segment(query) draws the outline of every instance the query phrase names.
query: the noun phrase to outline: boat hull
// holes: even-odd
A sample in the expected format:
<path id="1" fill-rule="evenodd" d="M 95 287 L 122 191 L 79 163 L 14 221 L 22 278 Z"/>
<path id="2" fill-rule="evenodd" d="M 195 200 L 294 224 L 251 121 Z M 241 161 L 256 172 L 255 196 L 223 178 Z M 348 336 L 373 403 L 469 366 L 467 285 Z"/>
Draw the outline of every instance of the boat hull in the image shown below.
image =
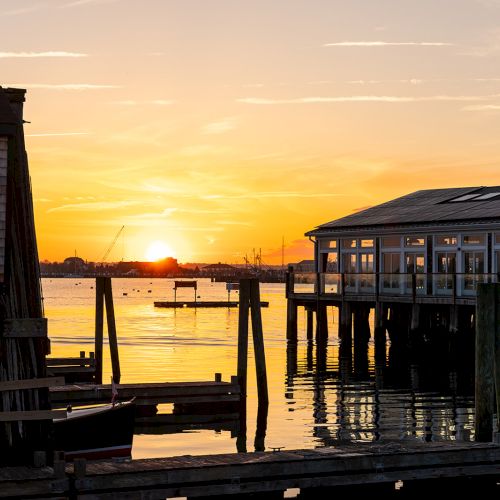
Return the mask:
<path id="1" fill-rule="evenodd" d="M 84 458 L 92 460 L 120 457 L 130 457 L 132 448 L 135 411 L 135 406 L 131 401 L 114 405 L 106 405 L 93 409 L 75 410 L 69 414 L 67 419 L 54 420 L 55 444 L 55 449 L 64 451 L 66 460 L 72 460 L 76 458 Z"/>

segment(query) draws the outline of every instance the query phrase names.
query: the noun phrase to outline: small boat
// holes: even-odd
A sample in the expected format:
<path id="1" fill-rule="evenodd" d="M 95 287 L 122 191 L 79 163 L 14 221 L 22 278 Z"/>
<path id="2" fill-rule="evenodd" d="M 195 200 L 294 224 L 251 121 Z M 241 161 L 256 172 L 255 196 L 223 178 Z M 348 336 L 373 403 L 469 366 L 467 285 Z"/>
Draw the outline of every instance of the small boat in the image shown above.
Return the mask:
<path id="1" fill-rule="evenodd" d="M 91 460 L 120 457 L 130 457 L 131 455 L 134 427 L 135 404 L 132 399 L 131 401 L 74 409 L 68 408 L 67 417 L 54 419 L 55 450 L 64 451 L 66 460 L 72 460 L 76 458 L 85 458 Z"/>

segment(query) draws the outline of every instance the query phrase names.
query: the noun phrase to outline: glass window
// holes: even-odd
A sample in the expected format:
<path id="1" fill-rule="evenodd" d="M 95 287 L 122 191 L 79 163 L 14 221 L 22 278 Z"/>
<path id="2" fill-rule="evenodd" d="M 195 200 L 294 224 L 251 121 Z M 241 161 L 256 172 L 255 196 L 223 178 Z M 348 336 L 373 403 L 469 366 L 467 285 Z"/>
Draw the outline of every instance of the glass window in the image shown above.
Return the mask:
<path id="1" fill-rule="evenodd" d="M 463 238 L 463 244 L 466 245 L 484 245 L 485 239 L 484 235 L 482 234 L 478 234 L 480 235 L 464 235 Z"/>
<path id="2" fill-rule="evenodd" d="M 444 235 L 440 236 L 436 236 L 436 245 L 439 246 L 450 246 L 457 245 L 457 236 L 455 235 Z"/>
<path id="3" fill-rule="evenodd" d="M 400 253 L 383 253 L 383 273 L 400 273 Z"/>
<path id="4" fill-rule="evenodd" d="M 498 234 L 495 234 L 495 243 L 496 245 L 500 245 L 500 233 L 496 233 Z"/>
<path id="5" fill-rule="evenodd" d="M 393 236 L 389 237 L 383 237 L 382 240 L 382 246 L 385 247 L 400 247 L 400 237 L 398 236 Z"/>
<path id="6" fill-rule="evenodd" d="M 355 239 L 344 239 L 343 238 L 342 243 L 343 248 L 356 248 L 357 246 L 357 240 Z"/>
<path id="7" fill-rule="evenodd" d="M 424 246 L 425 244 L 425 238 L 423 237 L 409 236 L 405 238 L 405 246 L 409 247 L 418 246 Z"/>
<path id="8" fill-rule="evenodd" d="M 321 250 L 336 249 L 337 247 L 337 241 L 335 240 L 320 240 L 320 248 Z"/>
<path id="9" fill-rule="evenodd" d="M 329 253 L 328 256 L 326 264 L 326 272 L 329 273 L 337 273 L 338 271 L 338 260 L 337 253 Z"/>
<path id="10" fill-rule="evenodd" d="M 362 239 L 361 242 L 361 247 L 364 248 L 372 248 L 374 245 L 374 240 L 372 239 Z"/>

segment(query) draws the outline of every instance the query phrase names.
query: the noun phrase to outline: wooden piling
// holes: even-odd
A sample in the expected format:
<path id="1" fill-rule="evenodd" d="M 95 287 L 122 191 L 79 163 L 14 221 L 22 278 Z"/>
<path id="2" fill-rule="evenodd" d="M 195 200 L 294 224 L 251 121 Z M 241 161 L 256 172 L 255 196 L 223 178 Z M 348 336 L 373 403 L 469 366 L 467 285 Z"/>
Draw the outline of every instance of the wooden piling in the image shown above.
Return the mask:
<path id="1" fill-rule="evenodd" d="M 341 376 L 344 380 L 348 379 L 351 372 L 352 364 L 352 316 L 351 303 L 344 301 L 341 306 L 340 312 L 339 331 L 339 336 L 341 341 L 339 351 L 339 364 Z"/>
<path id="2" fill-rule="evenodd" d="M 313 307 L 307 306 L 305 307 L 306 313 L 306 333 L 308 341 L 313 339 L 313 318 L 314 312 L 312 308 Z"/>
<path id="3" fill-rule="evenodd" d="M 316 308 L 316 335 L 318 339 L 328 339 L 328 319 L 327 308 L 326 304 L 318 301 Z"/>
<path id="4" fill-rule="evenodd" d="M 96 297 L 95 320 L 95 384 L 102 384 L 103 353 L 103 329 L 104 301 L 105 277 L 96 277 Z"/>
<path id="5" fill-rule="evenodd" d="M 476 322 L 476 355 L 475 374 L 475 440 L 485 442 L 491 441 L 493 429 L 492 425 L 494 402 L 495 341 L 496 321 L 496 310 L 498 306 L 498 284 L 478 284 L 477 289 Z"/>
<path id="6" fill-rule="evenodd" d="M 297 320 L 297 305 L 295 299 L 287 298 L 287 340 L 297 340 L 298 333 Z M 240 300 L 241 298 L 241 291 L 240 293 Z"/>
<path id="7" fill-rule="evenodd" d="M 119 357 L 117 337 L 114 309 L 111 278 L 105 278 L 105 297 L 106 313 L 111 362 L 113 379 L 115 383 L 119 384 L 121 378 Z"/>
<path id="8" fill-rule="evenodd" d="M 495 373 L 496 402 L 497 405 L 496 412 L 497 419 L 496 424 L 496 431 L 495 442 L 500 445 L 500 326 L 497 321 L 500 321 L 500 284 L 495 284 L 496 292 L 495 317 L 496 318 L 495 339 L 494 363 Z"/>
<path id="9" fill-rule="evenodd" d="M 237 367 L 237 373 L 241 394 L 241 401 L 246 403 L 247 387 L 248 340 L 248 318 L 250 298 L 250 285 L 249 280 L 245 279 L 240 279 L 239 304 L 238 338 Z"/>
<path id="10" fill-rule="evenodd" d="M 354 369 L 357 376 L 365 377 L 368 373 L 368 342 L 370 337 L 369 314 L 370 309 L 368 305 L 359 302 L 354 309 Z"/>
<path id="11" fill-rule="evenodd" d="M 268 395 L 267 375 L 263 333 L 261 313 L 259 283 L 258 279 L 255 278 L 250 281 L 250 305 L 252 324 L 252 332 L 254 348 L 258 395 L 259 405 L 263 404 L 267 405 L 269 400 Z"/>
<path id="12" fill-rule="evenodd" d="M 386 325 L 387 309 L 382 302 L 376 302 L 375 307 L 374 336 L 375 364 L 375 381 L 378 388 L 383 388 L 383 377 L 386 364 Z"/>

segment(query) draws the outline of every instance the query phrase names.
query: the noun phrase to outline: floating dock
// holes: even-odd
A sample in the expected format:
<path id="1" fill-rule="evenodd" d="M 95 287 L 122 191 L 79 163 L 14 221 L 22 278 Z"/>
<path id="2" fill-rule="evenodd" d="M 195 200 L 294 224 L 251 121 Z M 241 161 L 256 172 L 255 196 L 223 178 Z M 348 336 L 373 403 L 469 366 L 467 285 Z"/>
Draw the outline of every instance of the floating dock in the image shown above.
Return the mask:
<path id="1" fill-rule="evenodd" d="M 154 304 L 155 307 L 164 308 L 236 308 L 240 305 L 238 301 L 229 301 L 224 301 L 155 301 Z M 269 307 L 269 302 L 265 301 L 260 302 L 261 307 Z"/>
<path id="2" fill-rule="evenodd" d="M 216 381 L 186 382 L 140 383 L 132 384 L 117 384 L 118 398 L 122 400 L 128 400 L 134 398 L 137 406 L 154 406 L 158 404 L 173 403 L 179 405 L 238 403 L 240 399 L 240 390 L 236 377 L 231 377 L 231 382 L 224 382 L 220 380 L 220 375 L 216 374 Z M 112 396 L 110 384 L 75 384 L 71 385 L 55 386 L 50 388 L 50 398 L 53 407 L 60 407 L 69 404 L 89 404 L 109 402 Z"/>
<path id="3" fill-rule="evenodd" d="M 363 491 L 394 492 L 396 484 L 403 492 L 434 491 L 441 487 L 448 492 L 481 487 L 481 491 L 495 494 L 498 489 L 496 482 L 500 473 L 500 446 L 492 443 L 476 443 L 399 441 L 384 443 L 354 443 L 312 450 L 242 453 L 133 460 L 122 462 L 113 461 L 89 463 L 80 460 L 72 464 L 57 461 L 53 468 L 5 468 L 0 471 L 0 498 L 34 498 L 51 497 L 102 500 L 162 499 L 174 497 L 201 498 L 241 497 L 248 494 L 265 495 L 265 498 L 283 498 L 283 491 L 292 488 L 300 488 L 300 498 L 313 498 L 331 488 L 345 494 Z"/>

